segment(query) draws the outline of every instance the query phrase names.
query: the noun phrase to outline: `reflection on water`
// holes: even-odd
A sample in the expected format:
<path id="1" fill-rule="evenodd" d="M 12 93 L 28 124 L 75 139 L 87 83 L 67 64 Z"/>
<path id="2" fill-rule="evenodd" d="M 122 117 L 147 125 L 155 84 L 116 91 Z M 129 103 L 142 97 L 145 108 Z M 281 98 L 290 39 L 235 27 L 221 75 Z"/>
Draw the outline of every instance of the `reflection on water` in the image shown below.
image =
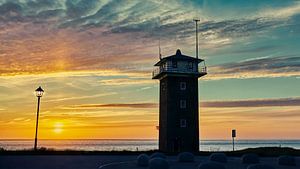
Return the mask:
<path id="1" fill-rule="evenodd" d="M 43 147 L 56 149 L 61 150 L 69 149 L 72 150 L 87 150 L 91 151 L 95 150 L 102 151 L 116 151 L 127 150 L 134 151 L 153 150 L 158 149 L 158 144 L 157 140 L 39 140 L 38 145 L 39 147 Z M 247 148 L 262 147 L 290 147 L 300 149 L 300 140 L 237 140 L 235 144 L 235 149 L 238 150 Z M 228 151 L 232 150 L 232 145 L 231 141 L 227 140 L 205 140 L 200 142 L 200 147 L 201 151 Z M 32 149 L 33 145 L 33 140 L 0 140 L 0 147 L 9 150 Z"/>

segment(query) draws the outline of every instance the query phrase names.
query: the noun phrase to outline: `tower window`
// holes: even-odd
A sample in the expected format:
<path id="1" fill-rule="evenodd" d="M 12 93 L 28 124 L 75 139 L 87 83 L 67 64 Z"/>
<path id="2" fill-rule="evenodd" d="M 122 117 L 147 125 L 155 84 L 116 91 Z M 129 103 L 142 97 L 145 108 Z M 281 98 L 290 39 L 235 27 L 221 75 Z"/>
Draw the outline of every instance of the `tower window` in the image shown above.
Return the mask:
<path id="1" fill-rule="evenodd" d="M 193 62 L 189 62 L 188 65 L 189 69 L 193 69 Z"/>
<path id="2" fill-rule="evenodd" d="M 186 82 L 180 82 L 180 90 L 186 90 Z"/>
<path id="3" fill-rule="evenodd" d="M 164 82 L 163 81 L 161 84 L 161 88 L 164 92 L 166 88 L 166 86 Z"/>
<path id="4" fill-rule="evenodd" d="M 180 127 L 182 128 L 186 128 L 187 126 L 187 124 L 186 119 L 180 119 Z"/>
<path id="5" fill-rule="evenodd" d="M 173 68 L 177 68 L 177 61 L 172 60 L 174 61 L 172 61 L 172 66 Z"/>
<path id="6" fill-rule="evenodd" d="M 186 109 L 186 100 L 180 100 L 180 108 L 184 109 L 185 107 Z"/>

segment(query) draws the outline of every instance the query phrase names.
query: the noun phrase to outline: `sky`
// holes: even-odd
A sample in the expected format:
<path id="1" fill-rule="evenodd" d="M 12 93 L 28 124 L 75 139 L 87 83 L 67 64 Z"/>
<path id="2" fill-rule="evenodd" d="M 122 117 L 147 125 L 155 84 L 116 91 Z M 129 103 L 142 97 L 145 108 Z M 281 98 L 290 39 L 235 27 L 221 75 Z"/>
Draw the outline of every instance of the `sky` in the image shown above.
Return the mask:
<path id="1" fill-rule="evenodd" d="M 230 139 L 232 128 L 237 129 L 237 139 L 300 139 L 299 127 L 300 123 L 300 0 L 253 0 L 249 1 L 239 0 L 162 0 L 129 0 L 0 0 L 0 139 L 34 139 L 37 99 L 33 92 L 39 85 L 46 91 L 41 100 L 39 139 L 116 139 L 120 138 L 139 139 L 156 139 L 158 135 L 156 128 L 158 124 L 159 80 L 151 80 L 154 65 L 158 60 L 158 43 L 160 38 L 163 57 L 173 55 L 178 48 L 186 55 L 195 56 L 195 26 L 193 19 L 197 18 L 201 20 L 199 24 L 199 55 L 205 62 L 209 73 L 199 79 L 200 123 L 200 139 Z"/>

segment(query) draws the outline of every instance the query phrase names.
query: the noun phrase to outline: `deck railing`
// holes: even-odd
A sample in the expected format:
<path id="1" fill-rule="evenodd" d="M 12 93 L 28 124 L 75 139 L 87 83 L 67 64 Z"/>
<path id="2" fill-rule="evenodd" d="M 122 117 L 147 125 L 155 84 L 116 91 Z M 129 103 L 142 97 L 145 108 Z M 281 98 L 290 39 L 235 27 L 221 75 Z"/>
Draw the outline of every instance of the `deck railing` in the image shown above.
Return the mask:
<path id="1" fill-rule="evenodd" d="M 183 73 L 200 74 L 206 74 L 207 72 L 207 68 L 205 67 L 198 67 L 198 69 L 182 68 L 175 68 L 171 66 L 168 66 L 164 67 L 159 67 L 153 70 L 152 75 L 152 77 L 154 77 L 161 73 L 165 72 L 172 73 Z"/>

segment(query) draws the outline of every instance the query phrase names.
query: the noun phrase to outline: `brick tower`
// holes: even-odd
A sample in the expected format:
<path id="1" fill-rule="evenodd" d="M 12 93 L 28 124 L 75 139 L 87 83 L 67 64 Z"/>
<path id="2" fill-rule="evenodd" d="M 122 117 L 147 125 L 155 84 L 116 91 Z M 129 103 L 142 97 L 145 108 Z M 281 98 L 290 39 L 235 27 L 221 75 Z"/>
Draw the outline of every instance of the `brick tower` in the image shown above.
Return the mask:
<path id="1" fill-rule="evenodd" d="M 206 67 L 199 69 L 198 64 L 205 60 L 188 56 L 182 54 L 180 50 L 177 50 L 176 54 L 160 59 L 161 60 L 154 65 L 159 67 L 153 71 L 152 79 L 159 79 L 160 81 L 159 126 L 159 150 L 165 152 L 181 152 L 185 151 L 194 152 L 199 152 L 199 115 L 198 82 L 198 78 L 207 74 L 206 71 Z"/>

